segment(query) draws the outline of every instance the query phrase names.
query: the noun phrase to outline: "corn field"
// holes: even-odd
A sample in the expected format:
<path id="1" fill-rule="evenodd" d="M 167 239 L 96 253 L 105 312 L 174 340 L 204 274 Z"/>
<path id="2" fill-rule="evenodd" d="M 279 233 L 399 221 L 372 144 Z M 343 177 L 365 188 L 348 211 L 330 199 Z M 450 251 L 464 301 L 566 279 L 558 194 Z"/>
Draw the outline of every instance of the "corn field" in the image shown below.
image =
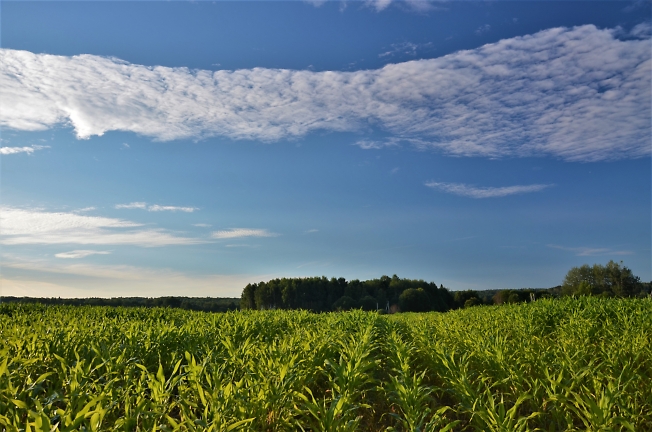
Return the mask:
<path id="1" fill-rule="evenodd" d="M 569 298 L 516 305 L 471 308 L 444 313 L 381 315 L 362 311 L 316 314 L 300 311 L 246 311 L 217 314 L 169 309 L 49 306 L 14 304 L 0 305 L 0 430 L 13 431 L 178 431 L 471 431 L 652 430 L 652 300 Z"/>

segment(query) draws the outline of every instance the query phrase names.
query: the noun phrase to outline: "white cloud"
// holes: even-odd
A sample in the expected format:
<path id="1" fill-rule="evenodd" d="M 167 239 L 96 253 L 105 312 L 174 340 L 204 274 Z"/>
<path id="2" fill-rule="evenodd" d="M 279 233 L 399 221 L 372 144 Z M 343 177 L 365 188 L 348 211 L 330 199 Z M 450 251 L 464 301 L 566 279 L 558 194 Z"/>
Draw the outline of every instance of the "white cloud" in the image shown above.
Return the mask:
<path id="1" fill-rule="evenodd" d="M 273 237 L 279 235 L 271 232 L 265 229 L 234 228 L 234 229 L 216 231 L 211 234 L 211 237 L 215 239 L 237 238 L 248 237 Z"/>
<path id="2" fill-rule="evenodd" d="M 315 7 L 318 8 L 322 6 L 326 3 L 327 0 L 302 0 L 305 2 L 311 4 Z"/>
<path id="3" fill-rule="evenodd" d="M 649 4 L 649 0 L 632 0 L 624 9 L 623 7 L 623 12 L 629 13 L 634 11 L 640 8 L 645 7 Z"/>
<path id="4" fill-rule="evenodd" d="M 488 198 L 501 197 L 518 194 L 537 192 L 552 186 L 543 184 L 525 185 L 519 185 L 504 187 L 476 187 L 464 184 L 456 183 L 428 182 L 424 184 L 431 188 L 445 192 L 461 196 L 473 198 Z"/>
<path id="5" fill-rule="evenodd" d="M 382 141 L 376 140 L 362 139 L 357 141 L 353 144 L 365 150 L 376 150 L 392 146 L 398 146 L 398 140 L 390 139 Z"/>
<path id="6" fill-rule="evenodd" d="M 652 26 L 650 22 L 643 22 L 633 27 L 630 33 L 631 36 L 643 39 L 650 38 L 652 31 Z"/>
<path id="7" fill-rule="evenodd" d="M 373 8 L 377 11 L 379 12 L 385 9 L 391 4 L 393 0 L 365 0 L 365 4 Z"/>
<path id="8" fill-rule="evenodd" d="M 41 297 L 129 297 L 136 296 L 155 297 L 176 295 L 191 296 L 220 296 L 239 297 L 247 283 L 273 279 L 274 275 L 217 274 L 201 275 L 193 275 L 165 268 L 152 268 L 123 265 L 97 265 L 86 263 L 75 263 L 51 262 L 4 255 L 1 264 L 3 269 L 16 269 L 29 274 L 19 277 L 7 275 L 7 270 L 0 281 L 1 295 Z"/>
<path id="9" fill-rule="evenodd" d="M 484 33 L 488 32 L 491 28 L 492 27 L 488 24 L 484 24 L 476 29 L 475 33 L 478 35 L 482 35 Z"/>
<path id="10" fill-rule="evenodd" d="M 435 1 L 431 0 L 404 0 L 400 1 L 396 0 L 364 0 L 364 4 L 368 7 L 375 9 L 378 13 L 388 8 L 389 4 L 396 3 L 402 5 L 406 5 L 408 9 L 411 9 L 417 12 L 423 12 L 435 9 L 433 5 Z M 346 0 L 344 0 L 340 3 L 342 3 L 341 10 L 346 7 Z"/>
<path id="11" fill-rule="evenodd" d="M 31 244 L 118 244 L 151 247 L 170 245 L 182 245 L 203 243 L 205 240 L 177 236 L 165 230 L 159 229 L 141 229 L 142 224 L 121 219 L 79 215 L 74 213 L 50 212 L 28 209 L 20 209 L 9 207 L 1 207 L 0 212 L 0 244 L 8 245 Z"/>
<path id="12" fill-rule="evenodd" d="M 93 255 L 106 255 L 112 253 L 108 251 L 84 250 L 74 250 L 67 252 L 63 252 L 55 254 L 55 257 L 59 258 L 70 259 L 75 259 L 82 258 Z"/>
<path id="13" fill-rule="evenodd" d="M 568 247 L 551 244 L 548 245 L 548 247 L 567 251 L 575 253 L 578 256 L 593 256 L 614 255 L 618 256 L 625 255 L 630 255 L 634 253 L 632 251 L 624 250 L 615 250 L 608 248 L 582 247 Z"/>
<path id="14" fill-rule="evenodd" d="M 401 55 L 405 55 L 416 56 L 417 52 L 417 49 L 431 46 L 431 43 L 425 44 L 417 44 L 409 42 L 403 42 L 399 43 L 391 44 L 389 50 L 382 53 L 377 56 L 381 58 L 390 56 Z"/>
<path id="15" fill-rule="evenodd" d="M 157 212 L 162 211 L 172 211 L 174 212 L 179 211 L 184 212 L 191 213 L 198 209 L 199 208 L 190 207 L 168 206 L 155 205 L 151 205 L 146 209 L 149 211 Z"/>
<path id="16" fill-rule="evenodd" d="M 111 131 L 129 131 L 162 140 L 224 136 L 234 139 L 254 139 L 268 141 L 300 137 L 317 130 L 361 132 L 378 129 L 398 139 L 423 143 L 419 147 L 438 150 L 449 155 L 494 157 L 553 156 L 567 160 L 590 161 L 642 157 L 650 154 L 650 39 L 619 39 L 616 31 L 588 25 L 574 28 L 554 28 L 433 59 L 391 64 L 376 70 L 318 72 L 259 68 L 231 71 L 215 71 L 135 65 L 117 59 L 88 55 L 68 57 L 0 49 L 0 127 L 24 130 L 42 130 L 69 123 L 81 139 Z M 379 11 L 390 3 L 386 0 L 373 3 Z"/>
<path id="17" fill-rule="evenodd" d="M 96 207 L 90 206 L 91 207 L 87 207 L 75 210 L 75 212 L 86 212 L 96 210 Z"/>
<path id="18" fill-rule="evenodd" d="M 133 203 L 125 204 L 119 204 L 115 205 L 116 210 L 117 209 L 146 209 L 147 206 L 145 202 L 131 202 Z"/>
<path id="19" fill-rule="evenodd" d="M 40 272 L 66 274 L 91 277 L 127 280 L 132 279 L 142 279 L 155 272 L 155 269 L 145 269 L 129 265 L 99 265 L 83 263 L 67 264 L 54 263 L 43 259 L 31 259 L 10 255 L 4 254 L 2 265 L 4 267 L 15 269 L 30 270 Z"/>
<path id="20" fill-rule="evenodd" d="M 202 223 L 196 223 L 198 224 L 193 224 L 193 226 L 198 227 L 208 227 L 212 226 L 210 224 Z"/>
<path id="21" fill-rule="evenodd" d="M 437 0 L 433 1 L 429 0 L 404 0 L 405 3 L 412 9 L 417 12 L 425 12 L 437 9 L 442 9 L 433 5 L 439 3 L 445 3 L 446 0 L 442 1 Z"/>
<path id="22" fill-rule="evenodd" d="M 165 206 L 157 205 L 148 205 L 144 202 L 134 202 L 127 204 L 121 204 L 115 205 L 115 209 L 139 209 L 146 210 L 151 212 L 170 211 L 174 212 L 179 211 L 184 212 L 191 213 L 199 209 L 194 207 Z"/>
<path id="23" fill-rule="evenodd" d="M 0 154 L 5 155 L 21 153 L 26 153 L 30 154 L 34 152 L 34 148 L 30 147 L 1 147 L 0 150 Z"/>
<path id="24" fill-rule="evenodd" d="M 46 148 L 50 148 L 50 146 L 35 145 L 30 147 L 0 147 L 0 154 L 3 155 L 22 153 L 32 154 L 36 150 L 40 150 Z"/>

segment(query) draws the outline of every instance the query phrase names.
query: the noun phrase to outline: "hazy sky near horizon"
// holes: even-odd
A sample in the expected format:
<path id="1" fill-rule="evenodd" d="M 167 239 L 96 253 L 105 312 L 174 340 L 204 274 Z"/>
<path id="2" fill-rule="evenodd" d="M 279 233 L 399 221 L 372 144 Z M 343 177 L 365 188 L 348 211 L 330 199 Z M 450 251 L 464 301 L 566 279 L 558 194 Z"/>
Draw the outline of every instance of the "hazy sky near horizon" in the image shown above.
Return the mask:
<path id="1" fill-rule="evenodd" d="M 429 280 L 456 290 L 556 286 L 571 266 L 621 260 L 646 282 L 652 279 L 651 230 L 651 4 L 647 2 L 539 2 L 315 1 L 176 2 L 4 1 L 0 2 L 0 235 L 1 295 L 62 297 L 115 296 L 239 296 L 244 284 L 277 277 L 320 276 L 366 279 L 388 275 Z"/>

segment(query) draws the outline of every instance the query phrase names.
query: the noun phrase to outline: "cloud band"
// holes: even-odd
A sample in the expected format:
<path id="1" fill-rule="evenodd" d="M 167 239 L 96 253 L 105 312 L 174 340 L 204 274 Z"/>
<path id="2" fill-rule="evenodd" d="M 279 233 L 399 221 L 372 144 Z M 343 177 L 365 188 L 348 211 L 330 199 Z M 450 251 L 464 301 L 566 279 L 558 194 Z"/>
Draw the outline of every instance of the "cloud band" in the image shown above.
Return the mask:
<path id="1" fill-rule="evenodd" d="M 234 228 L 234 229 L 216 231 L 211 234 L 211 237 L 215 239 L 226 239 L 248 237 L 274 237 L 279 235 L 263 229 Z"/>
<path id="2" fill-rule="evenodd" d="M 151 247 L 171 245 L 183 245 L 205 243 L 205 240 L 178 236 L 162 229 L 142 229 L 142 224 L 121 219 L 81 215 L 73 213 L 50 212 L 28 209 L 19 209 L 11 207 L 1 207 L 0 212 L 0 244 L 9 245 L 32 244 L 70 244 L 133 245 L 147 247 Z"/>
<path id="3" fill-rule="evenodd" d="M 22 130 L 42 130 L 69 123 L 81 139 L 111 131 L 130 131 L 160 140 L 169 140 L 217 136 L 268 141 L 300 137 L 317 130 L 342 131 L 363 131 L 377 128 L 395 138 L 403 138 L 423 148 L 434 148 L 451 155 L 492 157 L 553 155 L 562 159 L 588 161 L 640 157 L 650 155 L 650 38 L 618 40 L 618 31 L 587 26 L 572 28 L 555 28 L 432 59 L 388 65 L 380 69 L 349 72 L 318 72 L 259 68 L 231 71 L 190 70 L 186 68 L 149 67 L 92 55 L 68 57 L 0 49 L 0 126 Z"/>
<path id="4" fill-rule="evenodd" d="M 518 194 L 537 192 L 552 186 L 550 185 L 541 184 L 527 185 L 519 185 L 504 187 L 475 187 L 464 184 L 456 183 L 428 182 L 424 184 L 431 188 L 443 191 L 444 192 L 456 195 L 478 199 L 483 198 L 490 198 L 501 197 Z"/>
<path id="5" fill-rule="evenodd" d="M 25 147 L 0 147 L 0 155 L 6 155 L 22 153 L 32 154 L 35 150 L 39 150 L 49 148 L 49 146 L 43 146 L 35 145 L 37 146 Z"/>

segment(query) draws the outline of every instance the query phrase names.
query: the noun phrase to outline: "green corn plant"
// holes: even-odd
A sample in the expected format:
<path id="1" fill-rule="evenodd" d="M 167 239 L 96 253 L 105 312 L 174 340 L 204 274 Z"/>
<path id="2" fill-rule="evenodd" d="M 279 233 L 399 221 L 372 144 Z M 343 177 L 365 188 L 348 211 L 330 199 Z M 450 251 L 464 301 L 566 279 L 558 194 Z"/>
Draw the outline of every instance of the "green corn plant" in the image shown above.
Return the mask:
<path id="1" fill-rule="evenodd" d="M 648 333 L 652 325 L 652 300 L 601 298 L 543 300 L 528 304 L 464 309 L 442 313 L 380 315 L 358 311 L 318 314 L 301 311 L 247 311 L 218 314 L 169 309 L 49 306 L 18 304 L 0 304 L 0 431 L 53 430 L 183 431 L 388 430 L 652 430 L 652 344 Z"/>
<path id="2" fill-rule="evenodd" d="M 388 341 L 390 356 L 390 374 L 386 389 L 389 401 L 397 407 L 400 413 L 390 413 L 398 422 L 398 427 L 388 427 L 388 431 L 402 430 L 407 431 L 432 431 L 438 429 L 444 431 L 450 430 L 460 422 L 456 421 L 449 422 L 442 428 L 446 421 L 443 415 L 452 408 L 444 406 L 433 412 L 432 406 L 434 401 L 431 395 L 434 390 L 431 386 L 422 385 L 426 371 L 419 373 L 413 372 L 410 363 L 411 354 L 414 348 L 405 343 L 399 334 L 392 332 L 389 336 Z"/>
<path id="3" fill-rule="evenodd" d="M 325 396 L 322 401 L 318 402 L 315 398 L 310 389 L 306 387 L 305 391 L 310 397 L 302 393 L 297 393 L 297 397 L 303 400 L 300 410 L 306 410 L 309 416 L 304 425 L 302 421 L 296 425 L 303 431 L 310 430 L 323 432 L 356 431 L 362 417 L 356 415 L 359 406 L 347 402 L 344 396 L 329 400 Z"/>
<path id="4" fill-rule="evenodd" d="M 500 397 L 500 402 L 496 403 L 496 399 L 488 388 L 482 398 L 476 401 L 474 414 L 473 418 L 476 430 L 481 431 L 503 432 L 516 431 L 526 431 L 531 429 L 527 422 L 539 416 L 540 412 L 535 412 L 525 416 L 519 415 L 519 409 L 523 403 L 531 397 L 528 395 L 521 395 L 512 406 L 508 408 L 503 394 Z"/>

